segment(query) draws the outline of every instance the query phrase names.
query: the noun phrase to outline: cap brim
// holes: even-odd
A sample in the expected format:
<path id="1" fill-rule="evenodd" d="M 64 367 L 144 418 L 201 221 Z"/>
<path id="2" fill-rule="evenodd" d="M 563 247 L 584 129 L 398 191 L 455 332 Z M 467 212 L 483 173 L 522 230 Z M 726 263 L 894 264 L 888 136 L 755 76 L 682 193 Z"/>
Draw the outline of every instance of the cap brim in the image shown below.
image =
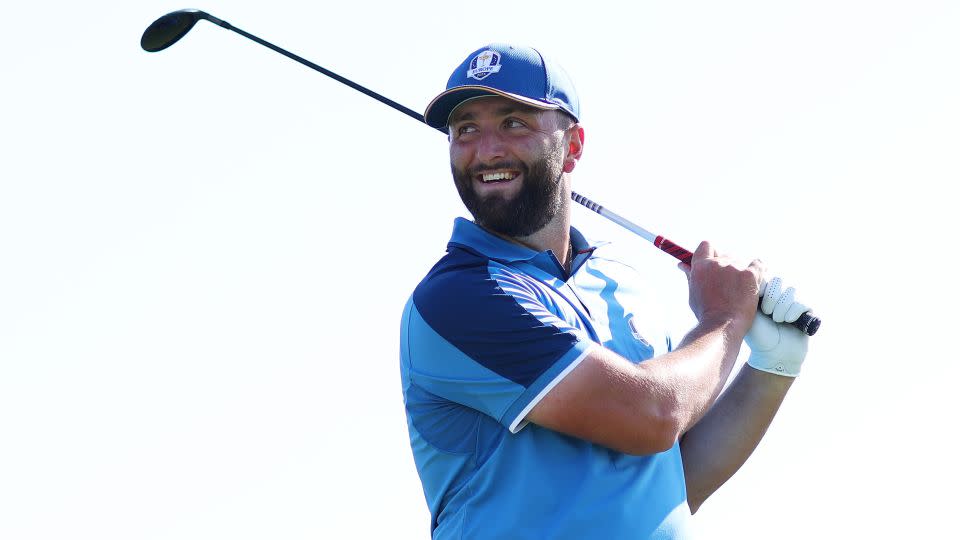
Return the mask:
<path id="1" fill-rule="evenodd" d="M 547 110 L 560 109 L 559 105 L 554 104 L 506 92 L 491 87 L 479 86 L 458 86 L 445 91 L 433 99 L 427 107 L 424 114 L 425 121 L 429 126 L 439 129 L 445 129 L 448 125 L 449 116 L 459 105 L 471 99 L 487 96 L 500 96 L 537 108 Z"/>

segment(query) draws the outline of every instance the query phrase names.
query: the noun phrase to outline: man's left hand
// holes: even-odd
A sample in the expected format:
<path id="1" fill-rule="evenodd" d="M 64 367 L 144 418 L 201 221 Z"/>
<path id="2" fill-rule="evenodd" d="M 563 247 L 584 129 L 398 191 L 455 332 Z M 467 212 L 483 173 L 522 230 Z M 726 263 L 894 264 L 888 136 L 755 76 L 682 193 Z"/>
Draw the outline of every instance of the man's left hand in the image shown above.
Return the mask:
<path id="1" fill-rule="evenodd" d="M 753 368 L 782 376 L 797 377 L 807 352 L 809 336 L 789 324 L 809 310 L 807 306 L 795 300 L 795 289 L 791 287 L 783 288 L 782 278 L 775 277 L 768 282 L 761 285 L 761 297 L 760 306 L 745 340 L 751 351 L 748 363 Z"/>

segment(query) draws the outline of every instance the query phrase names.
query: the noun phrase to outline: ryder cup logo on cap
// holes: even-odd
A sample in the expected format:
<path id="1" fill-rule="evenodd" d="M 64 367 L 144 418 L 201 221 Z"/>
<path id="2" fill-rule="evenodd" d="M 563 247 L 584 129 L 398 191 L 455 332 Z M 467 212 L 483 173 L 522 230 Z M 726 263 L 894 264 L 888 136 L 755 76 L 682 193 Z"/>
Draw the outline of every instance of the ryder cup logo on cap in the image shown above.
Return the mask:
<path id="1" fill-rule="evenodd" d="M 457 107 L 468 100 L 488 96 L 500 96 L 535 108 L 547 110 L 562 110 L 579 122 L 580 117 L 579 100 L 571 80 L 564 70 L 532 48 L 507 44 L 491 44 L 474 51 L 456 68 L 448 79 L 446 90 L 433 99 L 424 112 L 424 120 L 428 125 L 443 130 L 447 128 L 450 115 Z"/>
<path id="2" fill-rule="evenodd" d="M 467 71 L 467 77 L 482 80 L 492 73 L 496 73 L 500 71 L 500 55 L 494 51 L 486 50 L 473 58 Z"/>

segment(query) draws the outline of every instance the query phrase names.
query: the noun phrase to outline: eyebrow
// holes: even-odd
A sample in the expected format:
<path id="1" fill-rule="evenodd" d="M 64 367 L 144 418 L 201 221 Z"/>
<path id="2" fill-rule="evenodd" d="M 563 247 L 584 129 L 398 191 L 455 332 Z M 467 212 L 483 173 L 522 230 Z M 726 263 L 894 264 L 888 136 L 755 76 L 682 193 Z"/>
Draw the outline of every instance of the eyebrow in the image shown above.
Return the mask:
<path id="1" fill-rule="evenodd" d="M 520 113 L 534 114 L 543 111 L 540 109 L 535 107 L 519 104 L 508 104 L 510 105 L 505 105 L 495 110 L 495 114 L 499 116 L 508 116 L 519 112 Z M 469 112 L 465 114 L 454 114 L 449 120 L 449 124 L 464 121 L 474 120 L 476 117 L 475 113 Z"/>

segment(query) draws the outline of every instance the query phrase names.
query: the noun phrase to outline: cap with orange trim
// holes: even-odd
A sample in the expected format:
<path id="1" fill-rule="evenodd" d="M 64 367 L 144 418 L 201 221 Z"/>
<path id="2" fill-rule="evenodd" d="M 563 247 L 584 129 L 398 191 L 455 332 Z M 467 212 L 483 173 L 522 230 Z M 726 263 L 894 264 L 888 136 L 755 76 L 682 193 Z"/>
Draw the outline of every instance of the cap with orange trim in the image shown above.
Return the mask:
<path id="1" fill-rule="evenodd" d="M 445 90 L 430 102 L 424 113 L 426 123 L 434 128 L 446 129 L 450 115 L 455 108 L 467 100 L 484 96 L 499 95 L 537 108 L 563 110 L 578 120 L 580 116 L 579 101 L 571 79 L 561 67 L 545 58 L 536 49 L 506 44 L 490 44 L 471 53 L 450 77 Z"/>

